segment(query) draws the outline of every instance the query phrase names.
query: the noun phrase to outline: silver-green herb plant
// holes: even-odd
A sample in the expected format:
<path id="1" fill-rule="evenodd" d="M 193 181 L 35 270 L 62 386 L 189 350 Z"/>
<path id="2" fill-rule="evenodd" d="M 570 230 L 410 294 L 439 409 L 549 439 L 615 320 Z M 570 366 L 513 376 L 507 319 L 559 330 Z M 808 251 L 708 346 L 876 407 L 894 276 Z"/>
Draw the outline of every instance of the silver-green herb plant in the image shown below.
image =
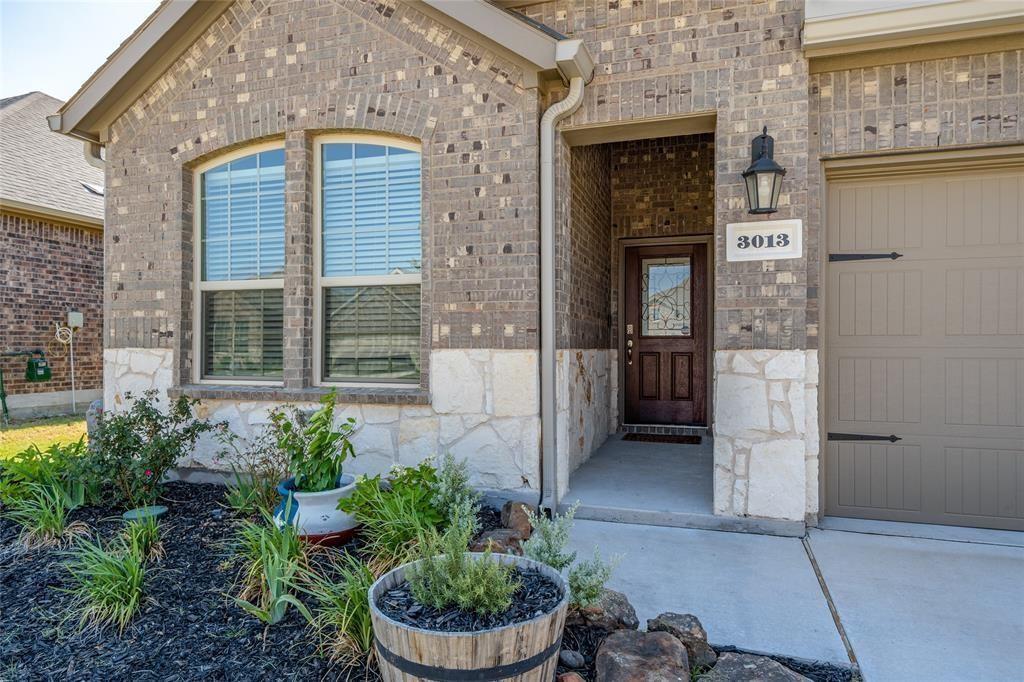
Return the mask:
<path id="1" fill-rule="evenodd" d="M 451 453 L 446 453 L 442 459 L 440 467 L 437 472 L 436 481 L 432 484 L 433 498 L 433 504 L 437 508 L 446 524 L 454 524 L 456 516 L 464 517 L 467 512 L 471 511 L 475 522 L 476 513 L 480 505 L 480 494 L 470 486 L 468 469 L 466 460 L 457 461 Z"/>
<path id="2" fill-rule="evenodd" d="M 567 552 L 566 548 L 575 513 L 579 505 L 578 501 L 564 515 L 554 514 L 549 518 L 537 512 L 529 511 L 529 520 L 533 530 L 530 537 L 522 546 L 523 555 L 530 559 L 546 564 L 558 571 L 562 571 L 573 563 L 576 557 L 576 552 Z"/>
<path id="3" fill-rule="evenodd" d="M 569 571 L 567 580 L 570 588 L 570 604 L 578 608 L 582 608 L 593 605 L 601 596 L 605 585 L 615 568 L 621 560 L 621 556 L 613 557 L 609 562 L 603 561 L 595 546 L 593 558 L 579 561 Z"/>

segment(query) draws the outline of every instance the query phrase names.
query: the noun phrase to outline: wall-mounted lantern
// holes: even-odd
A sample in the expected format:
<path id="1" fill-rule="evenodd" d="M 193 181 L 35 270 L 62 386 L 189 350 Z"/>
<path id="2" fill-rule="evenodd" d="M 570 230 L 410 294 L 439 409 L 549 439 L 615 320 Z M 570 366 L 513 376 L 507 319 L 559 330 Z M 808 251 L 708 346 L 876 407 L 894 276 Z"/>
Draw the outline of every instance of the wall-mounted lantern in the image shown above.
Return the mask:
<path id="1" fill-rule="evenodd" d="M 774 139 L 767 134 L 767 127 L 765 126 L 762 134 L 754 138 L 751 147 L 751 164 L 742 175 L 745 180 L 749 214 L 768 214 L 776 212 L 782 184 L 786 171 L 773 160 Z"/>

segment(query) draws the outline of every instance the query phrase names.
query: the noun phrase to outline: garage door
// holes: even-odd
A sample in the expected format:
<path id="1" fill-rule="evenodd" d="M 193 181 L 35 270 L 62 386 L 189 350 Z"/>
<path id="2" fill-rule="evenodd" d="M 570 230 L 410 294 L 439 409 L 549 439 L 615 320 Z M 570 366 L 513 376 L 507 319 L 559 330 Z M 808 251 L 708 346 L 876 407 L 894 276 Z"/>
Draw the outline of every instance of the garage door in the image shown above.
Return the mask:
<path id="1" fill-rule="evenodd" d="M 825 496 L 828 515 L 1024 530 L 1024 169 L 1017 169 L 892 176 L 881 179 L 830 181 L 827 193 L 827 339 Z"/>

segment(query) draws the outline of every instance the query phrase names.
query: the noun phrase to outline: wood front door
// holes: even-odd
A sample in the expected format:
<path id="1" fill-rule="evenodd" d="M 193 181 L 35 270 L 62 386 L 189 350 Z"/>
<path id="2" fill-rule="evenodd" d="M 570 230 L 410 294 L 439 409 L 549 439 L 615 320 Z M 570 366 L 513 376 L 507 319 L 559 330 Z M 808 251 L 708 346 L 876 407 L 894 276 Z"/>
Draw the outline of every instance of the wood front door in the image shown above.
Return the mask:
<path id="1" fill-rule="evenodd" d="M 625 250 L 624 331 L 625 394 L 624 405 L 624 422 L 628 424 L 706 425 L 707 292 L 706 248 L 704 244 L 629 247 Z"/>

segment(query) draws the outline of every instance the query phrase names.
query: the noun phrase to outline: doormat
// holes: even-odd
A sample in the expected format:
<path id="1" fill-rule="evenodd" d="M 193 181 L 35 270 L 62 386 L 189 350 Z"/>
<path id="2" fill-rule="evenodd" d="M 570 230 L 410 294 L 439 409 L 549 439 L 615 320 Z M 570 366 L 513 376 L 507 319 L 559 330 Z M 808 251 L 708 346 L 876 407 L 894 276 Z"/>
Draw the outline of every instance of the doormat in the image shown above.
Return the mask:
<path id="1" fill-rule="evenodd" d="M 621 440 L 628 441 L 681 444 L 692 445 L 699 445 L 702 441 L 702 437 L 694 435 L 647 434 L 633 433 L 626 433 Z"/>

